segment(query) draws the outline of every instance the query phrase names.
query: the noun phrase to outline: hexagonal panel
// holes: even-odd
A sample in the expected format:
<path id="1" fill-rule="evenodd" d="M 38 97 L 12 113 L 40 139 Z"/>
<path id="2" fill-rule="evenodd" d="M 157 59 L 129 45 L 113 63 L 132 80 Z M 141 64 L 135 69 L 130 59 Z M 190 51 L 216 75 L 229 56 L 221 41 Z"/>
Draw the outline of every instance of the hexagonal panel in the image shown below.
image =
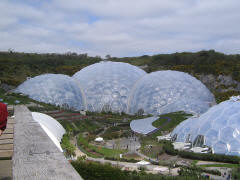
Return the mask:
<path id="1" fill-rule="evenodd" d="M 81 89 L 79 85 L 70 77 L 66 75 L 56 74 L 43 74 L 27 80 L 19 86 L 16 90 L 16 92 L 19 92 L 29 96 L 31 98 L 38 101 L 56 105 L 65 106 L 78 110 L 85 109 L 83 95 L 81 92 Z"/>
<path id="2" fill-rule="evenodd" d="M 135 66 L 126 63 L 116 62 L 111 62 L 102 62 L 91 65 L 84 68 L 78 72 L 73 75 L 73 78 L 77 80 L 82 87 L 83 87 L 86 98 L 87 110 L 92 111 L 106 111 L 106 106 L 110 106 L 109 109 L 114 112 L 127 112 L 127 107 L 128 99 L 130 92 L 136 81 L 146 74 L 146 72 Z"/>
<path id="3" fill-rule="evenodd" d="M 140 109 L 144 109 L 145 113 L 157 115 L 158 114 L 180 111 L 185 111 L 195 113 L 202 113 L 206 111 L 210 106 L 210 104 L 215 102 L 214 98 L 210 91 L 200 81 L 186 73 L 175 71 L 158 71 L 146 75 L 140 80 L 138 82 L 135 87 L 132 91 L 130 99 L 130 106 L 128 112 L 132 113 L 136 113 Z"/>

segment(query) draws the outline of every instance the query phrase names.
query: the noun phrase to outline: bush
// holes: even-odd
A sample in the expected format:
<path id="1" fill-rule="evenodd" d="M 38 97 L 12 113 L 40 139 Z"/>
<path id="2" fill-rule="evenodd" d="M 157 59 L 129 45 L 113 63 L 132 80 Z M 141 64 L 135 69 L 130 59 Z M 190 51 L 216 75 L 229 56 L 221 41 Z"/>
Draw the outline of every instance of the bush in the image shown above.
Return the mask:
<path id="1" fill-rule="evenodd" d="M 120 158 L 108 157 L 104 157 L 104 159 L 109 160 L 115 161 L 128 162 L 134 163 L 138 162 L 138 160 L 132 159 Z"/>
<path id="2" fill-rule="evenodd" d="M 222 162 L 226 163 L 239 164 L 240 160 L 240 158 L 237 156 L 233 156 L 217 154 L 208 154 L 196 153 L 184 151 L 181 151 L 175 150 L 171 142 L 169 141 L 163 141 L 163 149 L 165 152 L 166 153 L 170 155 L 177 155 L 183 158 L 198 160 L 211 161 Z"/>
<path id="3" fill-rule="evenodd" d="M 221 176 L 221 172 L 217 170 L 213 170 L 205 169 L 195 166 L 191 166 L 185 167 L 186 166 L 181 166 L 179 172 L 178 170 L 179 175 L 190 176 L 196 176 L 196 175 L 198 176 L 203 172 L 219 176 Z"/>
<path id="4" fill-rule="evenodd" d="M 88 162 L 88 163 L 81 160 L 79 161 L 72 161 L 71 163 L 78 173 L 81 175 L 83 179 L 90 180 L 141 180 L 191 180 L 202 179 L 201 177 L 185 176 L 175 176 L 177 177 L 169 176 L 165 176 L 157 174 L 146 174 L 144 171 L 145 168 L 140 168 L 141 170 L 140 172 L 134 171 L 123 171 L 121 170 L 117 167 L 113 167 L 109 164 L 102 164 L 94 162 Z"/>
<path id="5" fill-rule="evenodd" d="M 72 144 L 71 144 L 70 140 L 70 136 L 68 134 L 64 134 L 63 139 L 62 137 L 61 145 L 62 147 L 66 152 L 65 151 L 66 155 L 70 155 L 71 157 L 71 155 L 75 156 L 75 151 L 76 147 Z"/>

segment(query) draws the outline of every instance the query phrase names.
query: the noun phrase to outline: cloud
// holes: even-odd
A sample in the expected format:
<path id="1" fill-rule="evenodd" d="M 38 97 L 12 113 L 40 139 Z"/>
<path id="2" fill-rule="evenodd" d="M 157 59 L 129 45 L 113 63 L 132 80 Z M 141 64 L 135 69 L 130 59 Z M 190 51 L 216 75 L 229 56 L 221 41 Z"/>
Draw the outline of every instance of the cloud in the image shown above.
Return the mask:
<path id="1" fill-rule="evenodd" d="M 10 47 L 16 51 L 33 52 L 54 52 L 63 53 L 69 51 L 80 53 L 87 53 L 91 55 L 99 55 L 104 56 L 108 54 L 121 57 L 147 54 L 168 53 L 187 51 L 198 51 L 204 49 L 214 49 L 226 53 L 240 53 L 239 44 L 240 46 L 240 31 L 238 7 L 240 7 L 240 2 L 235 0 L 198 0 L 194 1 L 186 0 L 179 1 L 179 0 L 166 1 L 160 0 L 133 0 L 129 1 L 125 0 L 120 1 L 112 0 L 91 0 L 87 1 L 79 0 L 54 0 L 50 1 L 40 0 L 32 1 L 28 0 L 18 1 L 14 1 L 0 0 L 0 13 L 1 17 L 0 24 L 0 50 L 8 50 Z"/>

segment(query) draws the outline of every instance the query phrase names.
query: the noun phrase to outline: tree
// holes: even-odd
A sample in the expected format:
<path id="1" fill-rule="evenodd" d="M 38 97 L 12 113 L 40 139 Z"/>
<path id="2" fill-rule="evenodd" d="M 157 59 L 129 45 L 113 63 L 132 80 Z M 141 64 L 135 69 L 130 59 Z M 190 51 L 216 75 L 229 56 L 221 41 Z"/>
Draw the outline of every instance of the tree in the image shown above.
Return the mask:
<path id="1" fill-rule="evenodd" d="M 140 108 L 137 113 L 137 116 L 143 116 L 144 112 L 145 111 L 141 108 Z"/>
<path id="2" fill-rule="evenodd" d="M 109 54 L 105 56 L 107 60 L 110 60 L 111 58 L 111 54 L 110 56 Z"/>

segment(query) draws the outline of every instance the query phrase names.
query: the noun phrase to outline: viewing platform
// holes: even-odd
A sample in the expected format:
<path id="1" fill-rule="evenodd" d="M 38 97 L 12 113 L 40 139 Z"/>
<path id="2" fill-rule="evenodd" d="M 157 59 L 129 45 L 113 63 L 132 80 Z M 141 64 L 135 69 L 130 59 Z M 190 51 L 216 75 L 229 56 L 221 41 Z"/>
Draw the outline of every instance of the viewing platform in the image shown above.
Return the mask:
<path id="1" fill-rule="evenodd" d="M 2 136 L 0 136 L 0 180 L 3 179 L 37 180 L 48 179 L 55 180 L 53 179 L 63 180 L 67 179 L 80 180 L 82 179 L 65 157 L 64 155 L 56 146 L 41 127 L 39 123 L 33 120 L 31 113 L 26 106 L 22 105 L 14 106 L 14 118 L 8 117 L 8 121 L 7 128 L 4 132 Z"/>

